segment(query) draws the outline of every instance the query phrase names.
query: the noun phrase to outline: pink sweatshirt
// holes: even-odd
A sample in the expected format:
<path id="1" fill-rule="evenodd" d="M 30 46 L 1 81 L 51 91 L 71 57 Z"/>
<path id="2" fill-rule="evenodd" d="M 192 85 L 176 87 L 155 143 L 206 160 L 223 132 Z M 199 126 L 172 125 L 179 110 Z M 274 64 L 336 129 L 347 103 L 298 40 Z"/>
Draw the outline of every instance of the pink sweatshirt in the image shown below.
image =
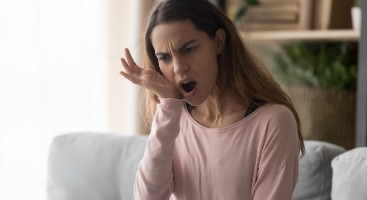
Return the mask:
<path id="1" fill-rule="evenodd" d="M 144 156 L 139 165 L 135 183 L 135 199 L 140 200 L 233 200 L 290 200 L 298 177 L 298 165 L 300 149 L 298 139 L 296 122 L 290 110 L 284 106 L 273 104 L 265 104 L 247 117 L 232 125 L 224 128 L 206 128 L 195 121 L 187 111 L 184 100 L 172 99 L 161 99 L 155 116 Z"/>

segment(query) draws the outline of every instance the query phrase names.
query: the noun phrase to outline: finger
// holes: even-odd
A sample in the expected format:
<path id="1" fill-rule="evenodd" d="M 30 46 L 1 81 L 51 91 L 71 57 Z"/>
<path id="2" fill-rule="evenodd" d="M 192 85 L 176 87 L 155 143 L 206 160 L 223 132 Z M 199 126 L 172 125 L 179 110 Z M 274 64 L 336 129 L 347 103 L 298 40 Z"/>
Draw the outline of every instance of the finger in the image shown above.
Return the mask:
<path id="1" fill-rule="evenodd" d="M 133 66 L 136 65 L 136 64 L 133 59 L 129 50 L 130 49 L 125 48 L 125 58 L 127 62 L 129 65 L 129 66 Z"/>
<path id="2" fill-rule="evenodd" d="M 133 72 L 133 71 L 129 65 L 124 58 L 121 58 L 121 62 L 123 67 L 125 71 L 126 72 L 130 74 L 134 73 Z"/>
<path id="3" fill-rule="evenodd" d="M 132 70 L 136 72 L 140 72 L 142 69 L 137 65 L 132 57 L 130 52 L 128 48 L 125 48 L 125 59 L 129 65 Z"/>

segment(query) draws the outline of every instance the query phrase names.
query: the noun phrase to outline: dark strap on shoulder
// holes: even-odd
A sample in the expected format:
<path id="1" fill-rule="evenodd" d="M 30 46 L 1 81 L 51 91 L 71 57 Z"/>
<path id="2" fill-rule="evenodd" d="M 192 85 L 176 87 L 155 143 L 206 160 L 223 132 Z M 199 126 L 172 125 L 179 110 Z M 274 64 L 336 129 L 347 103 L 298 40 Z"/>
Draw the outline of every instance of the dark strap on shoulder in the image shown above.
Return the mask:
<path id="1" fill-rule="evenodd" d="M 187 102 L 186 101 L 186 106 L 189 113 L 191 113 L 193 106 L 191 105 Z"/>
<path id="2" fill-rule="evenodd" d="M 255 99 L 252 101 L 251 102 L 249 106 L 246 110 L 244 118 L 245 117 L 246 117 L 252 113 L 260 107 L 266 103 L 266 101 L 257 99 Z"/>
<path id="3" fill-rule="evenodd" d="M 246 110 L 244 118 L 245 117 L 246 117 L 252 113 L 257 109 L 266 103 L 266 101 L 262 100 L 254 99 L 256 100 L 251 101 L 250 105 Z M 188 111 L 190 114 L 193 107 L 192 105 L 191 105 L 187 102 L 186 101 L 186 106 L 188 110 Z"/>

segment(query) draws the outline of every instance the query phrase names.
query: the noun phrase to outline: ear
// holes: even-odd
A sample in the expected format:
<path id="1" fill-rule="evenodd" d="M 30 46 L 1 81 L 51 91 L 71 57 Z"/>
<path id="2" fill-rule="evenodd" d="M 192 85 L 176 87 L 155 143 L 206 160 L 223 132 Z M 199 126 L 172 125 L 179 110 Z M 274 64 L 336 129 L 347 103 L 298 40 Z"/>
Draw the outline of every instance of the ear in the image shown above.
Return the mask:
<path id="1" fill-rule="evenodd" d="M 224 30 L 223 29 L 219 29 L 219 31 L 218 29 L 215 36 L 216 48 L 217 54 L 221 54 L 223 51 L 225 44 L 226 38 L 226 34 Z"/>

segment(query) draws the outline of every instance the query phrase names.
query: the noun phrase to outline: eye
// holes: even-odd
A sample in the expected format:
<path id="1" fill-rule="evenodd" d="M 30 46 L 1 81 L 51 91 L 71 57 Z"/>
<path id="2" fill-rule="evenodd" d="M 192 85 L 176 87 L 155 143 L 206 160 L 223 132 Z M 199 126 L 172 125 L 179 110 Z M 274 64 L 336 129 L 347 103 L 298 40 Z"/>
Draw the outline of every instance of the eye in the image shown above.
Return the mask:
<path id="1" fill-rule="evenodd" d="M 196 47 L 194 46 L 192 47 L 185 48 L 185 52 L 188 53 L 189 53 L 195 50 Z"/>
<path id="2" fill-rule="evenodd" d="M 162 55 L 164 56 L 160 56 L 156 58 L 160 61 L 164 61 L 168 60 L 169 56 L 167 55 Z"/>

